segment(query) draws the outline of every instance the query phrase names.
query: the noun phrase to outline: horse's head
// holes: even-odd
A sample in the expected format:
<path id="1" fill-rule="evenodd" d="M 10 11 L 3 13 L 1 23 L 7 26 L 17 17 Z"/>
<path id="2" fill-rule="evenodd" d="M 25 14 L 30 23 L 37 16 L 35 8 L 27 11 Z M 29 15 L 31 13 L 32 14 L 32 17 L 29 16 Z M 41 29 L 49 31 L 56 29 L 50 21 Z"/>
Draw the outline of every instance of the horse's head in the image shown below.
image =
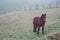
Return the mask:
<path id="1" fill-rule="evenodd" d="M 43 16 L 41 17 L 46 17 L 46 13 L 41 15 Z"/>
<path id="2" fill-rule="evenodd" d="M 46 19 L 46 13 L 44 14 L 42 14 L 41 19 Z"/>

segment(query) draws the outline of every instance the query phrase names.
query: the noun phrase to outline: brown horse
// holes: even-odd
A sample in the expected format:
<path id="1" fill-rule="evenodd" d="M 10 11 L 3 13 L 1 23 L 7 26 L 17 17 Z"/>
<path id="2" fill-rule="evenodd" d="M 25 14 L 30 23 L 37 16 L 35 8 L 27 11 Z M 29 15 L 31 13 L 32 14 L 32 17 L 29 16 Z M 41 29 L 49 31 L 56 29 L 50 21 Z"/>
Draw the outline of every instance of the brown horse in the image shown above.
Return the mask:
<path id="1" fill-rule="evenodd" d="M 42 34 L 44 34 L 44 28 L 46 20 L 46 14 L 42 14 L 42 16 L 40 17 L 34 17 L 33 22 L 34 27 L 33 28 L 33 32 L 36 32 L 37 27 L 38 29 L 37 34 L 39 34 L 40 27 L 42 27 Z"/>

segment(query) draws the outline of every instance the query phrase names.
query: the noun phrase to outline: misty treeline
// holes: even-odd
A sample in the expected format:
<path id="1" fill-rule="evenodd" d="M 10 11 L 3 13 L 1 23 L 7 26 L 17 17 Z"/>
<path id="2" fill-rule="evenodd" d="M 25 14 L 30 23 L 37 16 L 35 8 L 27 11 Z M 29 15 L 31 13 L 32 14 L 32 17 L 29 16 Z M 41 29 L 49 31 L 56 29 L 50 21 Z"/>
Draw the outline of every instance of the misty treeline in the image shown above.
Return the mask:
<path id="1" fill-rule="evenodd" d="M 43 8 L 40 8 L 40 6 L 37 4 L 36 4 L 34 9 L 33 9 L 31 5 L 29 7 L 30 12 L 32 10 L 36 10 L 44 9 L 55 8 L 59 8 L 60 6 L 60 4 L 56 3 L 54 4 L 43 5 L 41 6 Z M 27 10 L 26 6 L 25 8 L 24 6 L 25 12 Z"/>

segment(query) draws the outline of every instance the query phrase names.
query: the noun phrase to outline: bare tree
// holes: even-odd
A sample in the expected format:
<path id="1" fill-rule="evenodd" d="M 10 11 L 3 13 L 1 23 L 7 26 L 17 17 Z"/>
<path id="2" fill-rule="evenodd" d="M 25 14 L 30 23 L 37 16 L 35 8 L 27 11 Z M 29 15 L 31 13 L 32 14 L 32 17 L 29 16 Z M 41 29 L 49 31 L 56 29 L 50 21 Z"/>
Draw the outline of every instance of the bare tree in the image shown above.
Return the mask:
<path id="1" fill-rule="evenodd" d="M 56 2 L 56 7 L 57 9 L 58 5 Z"/>
<path id="2" fill-rule="evenodd" d="M 25 11 L 26 11 L 26 7 L 24 6 Z"/>
<path id="3" fill-rule="evenodd" d="M 51 8 L 51 4 L 49 4 L 49 8 Z"/>
<path id="4" fill-rule="evenodd" d="M 31 4 L 30 7 L 30 12 L 32 9 L 31 8 Z"/>
<path id="5" fill-rule="evenodd" d="M 36 10 L 38 10 L 38 4 L 36 4 Z"/>

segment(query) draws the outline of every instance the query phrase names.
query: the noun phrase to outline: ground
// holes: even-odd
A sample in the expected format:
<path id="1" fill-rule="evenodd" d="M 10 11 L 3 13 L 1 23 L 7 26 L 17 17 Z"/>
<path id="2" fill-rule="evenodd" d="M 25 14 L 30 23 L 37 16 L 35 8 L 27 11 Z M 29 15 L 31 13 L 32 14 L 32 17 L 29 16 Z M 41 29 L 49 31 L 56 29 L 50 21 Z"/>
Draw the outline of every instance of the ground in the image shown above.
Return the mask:
<path id="1" fill-rule="evenodd" d="M 14 12 L 3 15 L 0 15 L 0 40 L 49 40 L 48 36 L 53 34 L 56 33 L 60 32 L 60 8 L 52 8 L 54 9 L 50 9 L 38 10 L 29 11 L 19 12 Z M 40 29 L 40 34 L 38 35 L 35 33 L 33 33 L 33 26 L 32 21 L 35 16 L 41 16 L 42 13 L 46 13 L 47 15 L 45 27 L 44 32 L 45 32 L 43 36 L 41 31 Z"/>

